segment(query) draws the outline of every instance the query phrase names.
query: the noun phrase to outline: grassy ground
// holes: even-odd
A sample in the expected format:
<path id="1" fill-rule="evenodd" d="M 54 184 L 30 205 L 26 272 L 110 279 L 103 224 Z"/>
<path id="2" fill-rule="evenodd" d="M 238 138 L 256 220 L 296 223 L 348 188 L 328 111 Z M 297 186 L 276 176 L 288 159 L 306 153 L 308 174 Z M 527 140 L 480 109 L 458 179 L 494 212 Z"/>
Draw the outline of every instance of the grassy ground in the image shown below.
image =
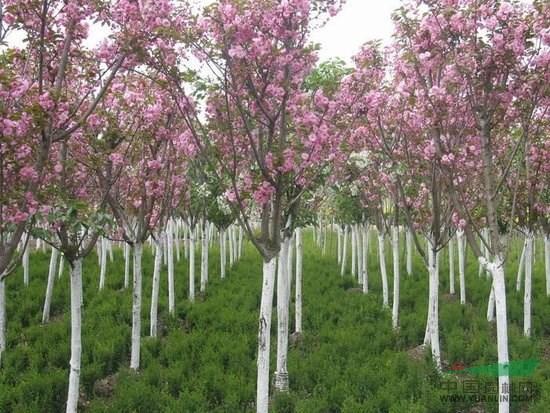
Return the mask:
<path id="1" fill-rule="evenodd" d="M 244 258 L 229 272 L 226 280 L 219 280 L 219 260 L 216 247 L 211 252 L 209 293 L 191 306 L 187 301 L 187 268 L 183 258 L 176 266 L 177 317 L 167 318 L 167 294 L 166 271 L 162 272 L 160 314 L 162 327 L 160 339 L 143 338 L 140 374 L 128 372 L 131 316 L 131 291 L 122 289 L 124 263 L 120 251 L 115 252 L 115 261 L 109 264 L 105 291 L 98 292 L 99 272 L 96 255 L 88 257 L 84 266 L 83 350 L 81 383 L 83 412 L 254 412 L 256 334 L 261 282 L 261 261 L 251 246 L 246 245 Z M 427 274 L 419 257 L 414 258 L 414 276 L 402 278 L 401 327 L 397 333 L 391 330 L 391 314 L 381 306 L 380 281 L 375 250 L 371 251 L 369 263 L 371 293 L 366 296 L 353 291 L 353 279 L 340 277 L 334 253 L 322 256 L 307 234 L 305 242 L 304 269 L 304 336 L 289 352 L 290 395 L 274 397 L 272 412 L 421 412 L 496 411 L 496 403 L 450 402 L 441 399 L 448 393 L 428 357 L 411 357 L 411 349 L 422 343 L 427 310 Z M 21 271 L 7 281 L 8 311 L 8 347 L 0 372 L 0 412 L 62 412 L 64 408 L 68 380 L 69 344 L 69 286 L 67 268 L 61 279 L 56 281 L 52 306 L 52 321 L 44 327 L 40 323 L 49 259 L 48 255 L 36 252 L 31 259 L 31 285 L 23 287 Z M 460 361 L 468 367 L 496 362 L 495 328 L 485 318 L 490 281 L 478 275 L 477 267 L 470 253 L 467 270 L 467 306 L 461 306 L 454 297 L 448 296 L 447 257 L 441 260 L 440 328 L 443 357 L 448 363 Z M 513 412 L 547 412 L 550 401 L 550 364 L 548 360 L 550 329 L 550 303 L 544 294 L 544 263 L 539 246 L 534 270 L 533 339 L 522 338 L 522 295 L 514 291 L 518 250 L 512 251 L 507 268 L 510 354 L 512 359 L 539 359 L 541 363 L 533 376 L 514 380 L 518 383 L 528 380 L 541 388 L 541 399 L 535 403 L 513 403 Z M 148 335 L 152 258 L 148 250 L 144 255 L 144 275 L 143 335 Z M 496 379 L 485 379 L 480 385 L 491 384 Z M 445 374 L 443 383 L 454 378 Z"/>

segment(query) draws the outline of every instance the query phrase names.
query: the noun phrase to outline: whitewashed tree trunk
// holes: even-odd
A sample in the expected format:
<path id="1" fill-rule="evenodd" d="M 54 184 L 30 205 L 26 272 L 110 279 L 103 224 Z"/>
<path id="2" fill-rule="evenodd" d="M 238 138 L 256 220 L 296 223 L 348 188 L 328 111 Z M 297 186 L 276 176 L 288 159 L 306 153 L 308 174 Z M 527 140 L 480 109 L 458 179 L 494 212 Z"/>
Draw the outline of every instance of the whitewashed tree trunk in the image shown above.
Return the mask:
<path id="1" fill-rule="evenodd" d="M 174 269 L 174 256 L 173 252 L 174 242 L 174 229 L 175 225 L 174 221 L 170 219 L 167 224 L 167 226 L 164 238 L 166 239 L 167 253 L 167 273 L 168 289 L 168 307 L 170 316 L 175 314 L 175 302 Z M 159 265 L 161 264 L 160 260 L 162 256 L 162 254 L 159 258 Z"/>
<path id="2" fill-rule="evenodd" d="M 135 242 L 134 247 L 133 262 L 134 266 L 133 283 L 133 295 L 132 318 L 131 349 L 131 355 L 130 368 L 138 371 L 140 363 L 140 348 L 141 326 L 142 285 L 142 252 L 143 246 L 141 242 Z"/>
<path id="3" fill-rule="evenodd" d="M 158 327 L 158 308 L 159 296 L 160 280 L 160 276 L 162 261 L 162 253 L 163 237 L 161 236 L 155 239 L 155 254 L 153 274 L 152 289 L 151 301 L 150 316 L 150 337 L 157 337 Z"/>
<path id="4" fill-rule="evenodd" d="M 99 242 L 100 244 L 100 273 L 99 290 L 103 290 L 104 286 L 105 286 L 106 268 L 107 250 L 106 239 L 103 237 L 101 237 Z"/>
<path id="5" fill-rule="evenodd" d="M 234 251 L 233 234 L 232 236 L 233 229 L 231 225 L 229 228 L 228 226 L 228 233 L 229 255 L 229 267 L 232 268 L 234 264 L 234 254 L 233 249 Z"/>
<path id="6" fill-rule="evenodd" d="M 295 297 L 295 332 L 300 333 L 302 332 L 302 265 L 303 255 L 302 234 L 302 230 L 299 226 L 296 230 L 296 254 Z"/>
<path id="7" fill-rule="evenodd" d="M 544 238 L 544 242 L 545 265 L 546 287 L 546 292 L 547 296 L 550 296 L 550 234 L 546 234 Z"/>
<path id="8" fill-rule="evenodd" d="M 357 279 L 359 284 L 362 285 L 363 283 L 363 277 L 364 273 L 363 266 L 363 250 L 362 246 L 363 242 L 362 235 L 362 224 L 356 224 L 356 235 L 355 233 L 356 239 L 357 261 Z"/>
<path id="9" fill-rule="evenodd" d="M 460 303 L 465 305 L 466 301 L 465 275 L 465 259 L 464 246 L 465 248 L 464 239 L 464 231 L 462 230 L 457 231 L 458 255 L 459 272 L 460 294 Z"/>
<path id="10" fill-rule="evenodd" d="M 58 275 L 58 279 L 60 279 L 62 276 L 64 269 L 64 255 L 62 254 L 60 254 L 59 263 Z"/>
<path id="11" fill-rule="evenodd" d="M 455 281 L 454 260 L 454 243 L 453 238 L 452 236 L 449 240 L 448 246 L 449 262 L 449 284 L 450 282 L 449 292 L 451 295 L 455 295 Z"/>
<path id="12" fill-rule="evenodd" d="M 394 225 L 392 228 L 392 245 L 393 267 L 393 291 L 392 314 L 392 328 L 397 329 L 399 325 L 399 312 L 400 290 L 400 279 L 399 256 L 399 241 L 398 226 Z"/>
<path id="13" fill-rule="evenodd" d="M 50 310 L 53 293 L 54 282 L 56 275 L 57 263 L 59 254 L 58 250 L 52 247 L 49 268 L 48 278 L 42 317 L 42 323 L 45 323 L 49 322 L 50 316 Z"/>
<path id="14" fill-rule="evenodd" d="M 431 245 L 429 245 L 428 252 L 429 291 L 428 312 L 426 334 L 425 333 L 424 345 L 429 345 L 431 349 L 433 359 L 438 369 L 441 369 L 440 340 L 439 342 L 439 326 L 438 301 L 439 279 L 438 269 L 436 264 L 437 260 L 437 253 Z"/>
<path id="15" fill-rule="evenodd" d="M 278 263 L 277 286 L 277 347 L 276 370 L 274 374 L 274 386 L 276 391 L 283 392 L 288 391 L 288 373 L 287 366 L 288 344 L 289 301 L 289 294 L 290 290 L 289 286 L 288 269 L 288 255 L 290 238 L 284 237 L 279 254 Z"/>
<path id="16" fill-rule="evenodd" d="M 509 413 L 509 366 L 508 343 L 507 316 L 507 311 L 504 268 L 504 260 L 498 256 L 495 262 L 491 262 L 486 266 L 491 273 L 493 281 L 493 287 L 495 292 L 497 328 L 498 369 L 499 371 L 499 413 Z"/>
<path id="17" fill-rule="evenodd" d="M 169 220 L 172 224 L 172 228 L 174 235 L 174 246 L 176 253 L 176 262 L 180 262 L 180 226 L 177 220 Z"/>
<path id="18" fill-rule="evenodd" d="M 362 256 L 362 261 L 363 276 L 362 274 L 363 286 L 362 284 L 363 293 L 367 294 L 369 289 L 368 274 L 368 257 L 369 249 L 368 242 L 369 244 L 368 229 L 368 225 L 365 225 L 362 229 L 362 239 L 363 237 L 362 246 L 363 251 Z"/>
<path id="19" fill-rule="evenodd" d="M 407 274 L 409 277 L 412 273 L 412 234 L 409 228 L 406 231 L 406 268 Z"/>
<path id="20" fill-rule="evenodd" d="M 226 245 L 226 234 L 224 229 L 220 229 L 219 233 L 220 253 L 220 268 L 221 276 L 220 274 L 221 279 L 224 279 L 226 274 L 226 253 L 225 249 Z"/>
<path id="21" fill-rule="evenodd" d="M 202 241 L 201 250 L 201 269 L 200 290 L 203 294 L 206 290 L 208 275 L 208 247 L 209 243 L 208 236 L 208 224 L 205 222 L 202 227 L 202 234 L 201 243 Z"/>
<path id="22" fill-rule="evenodd" d="M 341 265 L 342 255 L 342 231 L 340 227 L 341 226 L 337 226 L 337 253 L 338 265 Z"/>
<path id="23" fill-rule="evenodd" d="M 270 332 L 273 300 L 275 277 L 276 258 L 274 258 L 269 261 L 263 263 L 263 276 L 260 309 L 258 335 L 257 382 L 256 409 L 256 413 L 268 413 L 269 399 L 269 378 L 270 344 Z"/>
<path id="24" fill-rule="evenodd" d="M 0 367 L 2 362 L 2 356 L 6 349 L 6 302 L 5 283 L 5 279 L 0 273 Z"/>
<path id="25" fill-rule="evenodd" d="M 525 260 L 525 274 L 524 297 L 524 334 L 527 338 L 531 336 L 531 317 L 532 295 L 532 273 L 533 253 L 534 235 L 532 232 L 528 232 L 526 239 Z"/>
<path id="26" fill-rule="evenodd" d="M 237 253 L 239 260 L 242 256 L 243 248 L 243 230 L 241 226 L 239 226 L 238 241 L 238 255 Z"/>
<path id="27" fill-rule="evenodd" d="M 109 258 L 110 262 L 113 262 L 114 260 L 114 255 L 113 251 L 112 242 L 111 240 L 106 240 L 107 249 L 109 254 Z"/>
<path id="28" fill-rule="evenodd" d="M 82 297 L 82 259 L 77 259 L 72 263 L 70 271 L 70 290 L 71 298 L 70 302 L 71 310 L 71 353 L 70 366 L 69 383 L 67 400 L 66 413 L 77 413 L 79 394 L 79 384 L 81 365 L 81 355 L 82 351 L 81 340 L 81 319 Z"/>
<path id="29" fill-rule="evenodd" d="M 124 266 L 124 289 L 127 289 L 129 285 L 129 277 L 130 257 L 130 246 L 129 244 L 125 242 L 124 245 L 124 261 L 125 259 Z"/>
<path id="30" fill-rule="evenodd" d="M 233 245 L 233 255 L 234 253 L 233 261 L 234 265 L 238 260 L 238 256 L 237 251 L 238 253 L 237 227 L 235 226 L 234 225 L 232 229 Z"/>
<path id="31" fill-rule="evenodd" d="M 382 285 L 383 299 L 383 307 L 389 307 L 388 286 L 387 270 L 386 266 L 385 255 L 385 242 L 383 233 L 378 233 L 378 243 L 379 263 L 381 274 Z"/>
<path id="32" fill-rule="evenodd" d="M 351 267 L 351 273 L 353 278 L 356 278 L 357 274 L 356 268 L 357 269 L 356 265 L 357 253 L 356 254 L 357 246 L 357 242 L 355 226 L 354 224 L 350 226 L 351 230 L 351 248 L 352 252 Z"/>
<path id="33" fill-rule="evenodd" d="M 194 302 L 195 298 L 195 228 L 190 227 L 189 232 L 189 290 L 188 297 L 191 302 Z"/>
<path id="34" fill-rule="evenodd" d="M 348 231 L 348 225 L 344 225 L 343 238 L 342 256 L 341 261 L 341 276 L 343 276 L 345 272 L 346 263 L 347 259 L 347 251 Z"/>
<path id="35" fill-rule="evenodd" d="M 527 238 L 525 238 L 519 262 L 518 273 L 517 271 L 516 287 L 516 291 L 520 292 L 522 281 L 523 273 L 525 266 L 525 255 L 527 243 Z"/>
<path id="36" fill-rule="evenodd" d="M 29 285 L 29 267 L 30 245 L 30 240 L 26 239 L 25 240 L 25 249 L 23 253 L 22 261 L 23 269 L 23 275 L 24 285 L 27 286 Z M 27 233 L 25 236 L 26 238 L 30 238 L 30 234 Z"/>
<path id="37" fill-rule="evenodd" d="M 287 270 L 289 290 L 289 298 L 292 289 L 291 287 L 293 282 L 294 270 L 293 271 L 294 257 L 294 232 L 293 235 L 289 238 L 288 242 L 287 263 Z"/>
<path id="38" fill-rule="evenodd" d="M 491 286 L 490 294 L 488 302 L 487 313 L 487 318 L 488 322 L 492 322 L 495 321 L 495 315 L 496 317 L 495 310 L 495 296 L 494 285 L 494 281 L 492 281 Z"/>

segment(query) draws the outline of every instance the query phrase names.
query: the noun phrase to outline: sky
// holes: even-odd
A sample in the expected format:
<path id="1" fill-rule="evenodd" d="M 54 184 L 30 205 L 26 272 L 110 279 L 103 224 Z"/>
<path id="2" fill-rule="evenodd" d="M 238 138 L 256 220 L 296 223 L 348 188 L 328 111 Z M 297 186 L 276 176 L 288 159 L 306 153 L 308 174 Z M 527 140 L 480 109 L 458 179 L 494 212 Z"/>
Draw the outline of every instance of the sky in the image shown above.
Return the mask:
<path id="1" fill-rule="evenodd" d="M 401 0 L 348 0 L 341 12 L 324 26 L 313 33 L 312 41 L 321 44 L 320 57 L 320 62 L 335 57 L 341 57 L 344 61 L 351 62 L 351 58 L 359 49 L 362 44 L 370 40 L 380 39 L 386 43 L 390 40 L 392 29 L 391 13 L 399 6 Z M 102 28 L 92 27 L 89 43 L 97 43 L 105 36 L 105 32 Z M 22 39 L 14 33 L 11 39 L 11 43 L 19 43 Z M 212 0 L 201 0 L 207 3 Z"/>
<path id="2" fill-rule="evenodd" d="M 392 12 L 400 6 L 400 0 L 348 0 L 340 13 L 329 21 L 326 26 L 316 31 L 313 35 L 313 41 L 321 44 L 320 60 L 326 60 L 333 57 L 339 57 L 349 62 L 352 56 L 359 50 L 361 45 L 367 41 L 380 39 L 387 44 L 390 40 L 393 26 L 391 18 Z"/>

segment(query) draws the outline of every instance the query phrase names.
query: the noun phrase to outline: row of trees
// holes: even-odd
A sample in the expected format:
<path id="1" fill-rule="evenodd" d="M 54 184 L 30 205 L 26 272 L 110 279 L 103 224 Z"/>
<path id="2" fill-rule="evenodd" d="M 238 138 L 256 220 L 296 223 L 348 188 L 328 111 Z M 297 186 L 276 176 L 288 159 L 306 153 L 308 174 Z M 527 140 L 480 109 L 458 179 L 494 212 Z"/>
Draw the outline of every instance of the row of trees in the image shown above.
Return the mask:
<path id="1" fill-rule="evenodd" d="M 376 42 L 365 45 L 355 58 L 353 69 L 334 62 L 316 67 L 316 49 L 310 43 L 311 30 L 340 9 L 340 0 L 221 0 L 199 12 L 185 1 L 118 0 L 113 2 L 44 0 L 35 2 L 6 0 L 0 2 L 0 42 L 15 31 L 25 36 L 24 47 L 3 47 L 0 75 L 0 309 L 5 301 L 4 279 L 12 273 L 31 233 L 60 250 L 71 269 L 71 368 L 67 412 L 77 409 L 81 346 L 82 259 L 92 251 L 100 235 L 125 242 L 133 253 L 133 315 L 131 368 L 139 368 L 139 353 L 143 243 L 153 237 L 159 261 L 163 238 L 176 239 L 184 221 L 192 252 L 197 225 L 205 235 L 210 221 L 223 233 L 235 220 L 264 259 L 258 340 L 257 412 L 268 410 L 270 335 L 273 297 L 277 280 L 277 359 L 275 389 L 288 390 L 287 368 L 289 287 L 289 266 L 275 264 L 289 261 L 289 244 L 295 229 L 309 222 L 307 211 L 322 207 L 329 187 L 358 201 L 358 211 L 350 211 L 355 243 L 365 242 L 367 222 L 377 226 L 382 257 L 386 234 L 391 231 L 393 253 L 397 255 L 397 226 L 406 226 L 409 251 L 413 241 L 430 273 L 429 308 L 425 341 L 440 366 L 437 255 L 458 233 L 459 247 L 464 237 L 493 279 L 489 309 L 496 315 L 500 390 L 508 383 L 507 320 L 503 265 L 506 254 L 506 237 L 515 227 L 525 231 L 529 240 L 537 230 L 550 237 L 549 181 L 550 149 L 548 135 L 550 12 L 547 2 L 522 3 L 487 0 L 412 1 L 396 12 L 393 46 L 383 50 Z M 102 26 L 110 33 L 98 47 L 88 46 L 90 25 Z M 393 266 L 393 325 L 398 327 L 399 266 Z M 168 259 L 169 311 L 174 312 L 174 274 Z M 530 311 L 531 271 L 525 271 L 526 314 Z M 194 253 L 190 252 L 190 285 L 194 283 Z M 382 280 L 388 280 L 384 260 L 380 260 Z M 502 397 L 499 412 L 508 412 L 508 402 Z M 384 281 L 384 305 L 389 305 L 387 285 Z M 173 242 L 166 242 L 167 255 L 173 255 Z M 428 238 L 428 249 L 422 246 L 420 234 Z M 364 292 L 368 291 L 366 276 L 362 276 Z M 203 237 L 203 252 L 209 238 Z"/>

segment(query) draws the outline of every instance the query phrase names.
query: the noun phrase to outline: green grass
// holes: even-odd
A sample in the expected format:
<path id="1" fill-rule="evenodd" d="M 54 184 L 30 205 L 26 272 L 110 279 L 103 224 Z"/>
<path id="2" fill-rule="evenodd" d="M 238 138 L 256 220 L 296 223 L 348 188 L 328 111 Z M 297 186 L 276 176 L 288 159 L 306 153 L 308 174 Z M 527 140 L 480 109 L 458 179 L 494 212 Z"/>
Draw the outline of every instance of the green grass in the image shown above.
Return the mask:
<path id="1" fill-rule="evenodd" d="M 192 305 L 187 302 L 187 268 L 184 258 L 176 265 L 176 318 L 167 317 L 166 270 L 162 272 L 159 312 L 164 334 L 158 339 L 148 338 L 152 259 L 149 249 L 144 254 L 144 290 L 141 371 L 136 375 L 128 370 L 131 323 L 131 291 L 122 289 L 124 264 L 121 251 L 116 251 L 114 263 L 108 262 L 107 283 L 104 291 L 98 292 L 99 272 L 96 255 L 89 256 L 84 265 L 83 348 L 81 386 L 86 412 L 254 412 L 256 365 L 257 314 L 260 300 L 261 261 L 251 246 L 246 245 L 244 258 L 228 273 L 226 280 L 219 280 L 219 260 L 216 247 L 211 251 L 209 292 Z M 429 358 L 414 361 L 406 351 L 422 343 L 427 311 L 427 274 L 420 259 L 415 256 L 413 277 L 402 276 L 400 331 L 391 330 L 391 314 L 382 308 L 381 289 L 374 241 L 369 259 L 370 292 L 367 296 L 347 291 L 355 283 L 349 277 L 341 278 L 334 254 L 321 255 L 308 233 L 305 240 L 304 271 L 304 337 L 289 353 L 290 394 L 275 397 L 272 402 L 273 412 L 467 412 L 474 404 L 442 402 L 440 396 L 447 393 L 438 384 L 439 378 Z M 67 268 L 61 280 L 56 280 L 52 305 L 52 321 L 43 327 L 40 323 L 49 257 L 39 252 L 31 258 L 31 285 L 23 287 L 21 270 L 7 280 L 8 314 L 8 346 L 0 372 L 0 412 L 64 412 L 70 352 L 69 285 Z M 459 360 L 469 366 L 496 363 L 496 343 L 494 327 L 485 320 L 490 281 L 477 275 L 477 265 L 469 253 L 467 272 L 467 306 L 448 296 L 448 275 L 446 253 L 440 262 L 441 279 L 440 322 L 443 357 L 449 364 Z M 539 246 L 534 271 L 533 340 L 522 337 L 522 295 L 515 292 L 517 249 L 509 256 L 507 272 L 510 356 L 513 360 L 537 358 L 542 362 L 531 379 L 542 387 L 542 398 L 532 405 L 513 403 L 513 411 L 546 412 L 550 397 L 550 363 L 541 356 L 550 334 L 550 304 L 544 293 L 544 263 Z M 118 372 L 114 394 L 108 399 L 94 393 L 94 382 Z M 489 412 L 496 411 L 496 403 L 480 404 Z M 273 371 L 276 342 L 272 340 Z M 391 292 L 391 261 L 388 254 L 388 260 Z M 275 337 L 275 316 L 272 331 Z"/>

